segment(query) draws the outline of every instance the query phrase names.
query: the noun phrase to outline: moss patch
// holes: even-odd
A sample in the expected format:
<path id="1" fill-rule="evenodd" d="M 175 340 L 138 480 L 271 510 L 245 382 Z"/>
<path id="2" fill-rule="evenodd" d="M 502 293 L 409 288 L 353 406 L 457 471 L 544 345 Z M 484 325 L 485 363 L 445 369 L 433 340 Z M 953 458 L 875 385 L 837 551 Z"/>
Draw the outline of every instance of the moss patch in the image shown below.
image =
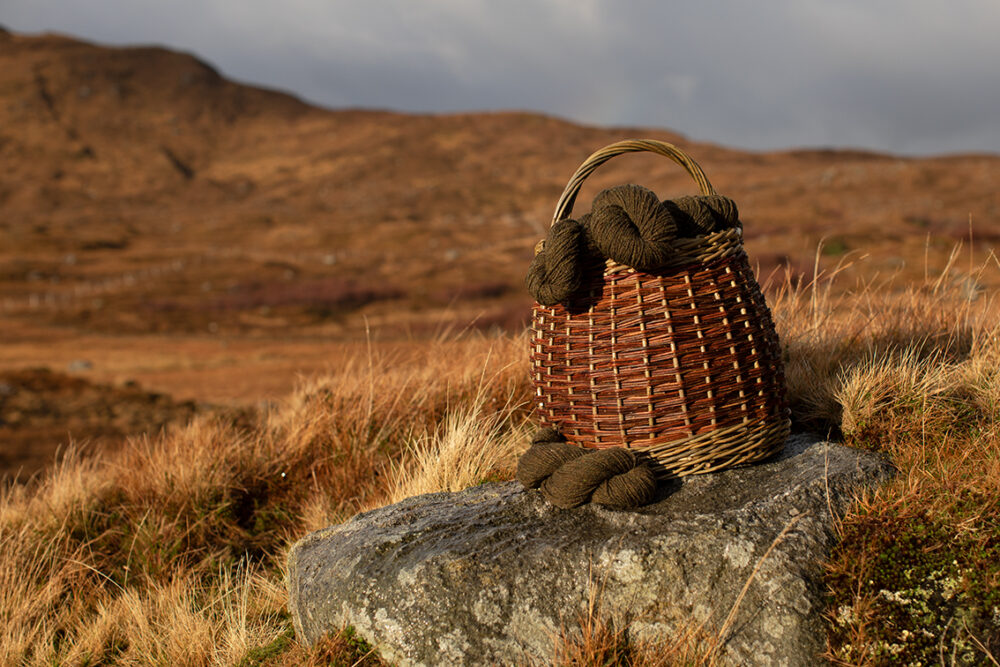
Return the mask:
<path id="1" fill-rule="evenodd" d="M 852 564 L 829 575 L 831 620 L 830 643 L 833 657 L 853 664 L 890 661 L 906 664 L 938 664 L 943 654 L 949 663 L 974 665 L 986 662 L 984 648 L 994 653 L 1000 645 L 1000 588 L 996 587 L 1000 566 L 1000 541 L 993 539 L 982 541 L 955 531 L 955 524 L 928 515 L 894 516 L 890 513 L 855 517 L 844 525 L 843 539 L 832 560 Z M 996 535 L 998 526 L 980 526 Z"/>

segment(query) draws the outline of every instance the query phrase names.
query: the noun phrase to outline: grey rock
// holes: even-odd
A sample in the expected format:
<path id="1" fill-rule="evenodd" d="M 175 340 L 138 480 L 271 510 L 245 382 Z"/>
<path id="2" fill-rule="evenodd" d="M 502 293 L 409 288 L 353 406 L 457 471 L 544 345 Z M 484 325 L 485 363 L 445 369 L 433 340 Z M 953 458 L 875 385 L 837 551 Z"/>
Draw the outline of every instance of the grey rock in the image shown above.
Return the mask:
<path id="1" fill-rule="evenodd" d="M 82 359 L 77 359 L 69 362 L 66 369 L 70 372 L 80 372 L 92 370 L 93 364 L 90 360 Z"/>
<path id="2" fill-rule="evenodd" d="M 592 504 L 566 511 L 548 505 L 537 491 L 525 491 L 517 482 L 483 485 L 460 492 L 427 494 L 357 516 L 344 524 L 313 533 L 294 544 L 289 556 L 289 602 L 298 638 L 309 643 L 350 623 L 388 659 L 401 665 L 519 664 L 551 661 L 560 631 L 574 632 L 587 611 L 588 600 L 596 596 L 600 615 L 628 627 L 631 640 L 664 640 L 692 621 L 718 634 L 745 584 L 751 582 L 725 635 L 720 655 L 724 663 L 756 665 L 814 665 L 823 649 L 821 562 L 834 541 L 830 511 L 840 512 L 856 487 L 889 476 L 890 468 L 880 457 L 803 436 L 791 437 L 782 456 L 769 463 L 687 478 L 664 485 L 659 501 L 636 512 L 611 511 Z M 793 519 L 792 527 L 763 560 L 764 554 Z"/>

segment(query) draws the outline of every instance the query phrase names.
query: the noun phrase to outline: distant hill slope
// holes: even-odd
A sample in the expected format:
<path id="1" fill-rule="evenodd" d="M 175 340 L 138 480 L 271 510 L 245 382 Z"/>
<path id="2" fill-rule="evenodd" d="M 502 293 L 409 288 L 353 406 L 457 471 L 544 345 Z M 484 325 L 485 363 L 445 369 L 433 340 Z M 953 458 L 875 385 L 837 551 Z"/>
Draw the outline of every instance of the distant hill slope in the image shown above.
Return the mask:
<path id="1" fill-rule="evenodd" d="M 765 274 L 781 264 L 810 272 L 817 243 L 826 238 L 824 262 L 835 263 L 853 250 L 872 253 L 877 268 L 921 272 L 929 234 L 929 257 L 938 258 L 967 233 L 971 214 L 977 244 L 993 245 L 1000 239 L 1000 157 L 983 155 L 907 159 L 854 151 L 811 150 L 754 154 L 692 141 L 668 131 L 643 128 L 594 128 L 532 113 L 417 115 L 379 111 L 318 109 L 286 94 L 232 83 L 197 58 L 159 48 L 107 48 L 56 35 L 29 36 L 0 32 L 0 297 L 8 316 L 105 331 L 303 330 L 315 327 L 334 333 L 358 320 L 344 315 L 363 312 L 376 324 L 408 326 L 428 312 L 503 324 L 517 319 L 528 301 L 520 282 L 534 243 L 543 232 L 564 183 L 589 152 L 622 137 L 649 136 L 677 143 L 700 161 L 719 190 L 737 200 L 746 227 L 748 252 Z M 584 209 L 600 187 L 626 181 L 643 183 L 665 196 L 694 191 L 686 175 L 665 159 L 647 155 L 619 158 L 594 175 L 580 202 Z"/>

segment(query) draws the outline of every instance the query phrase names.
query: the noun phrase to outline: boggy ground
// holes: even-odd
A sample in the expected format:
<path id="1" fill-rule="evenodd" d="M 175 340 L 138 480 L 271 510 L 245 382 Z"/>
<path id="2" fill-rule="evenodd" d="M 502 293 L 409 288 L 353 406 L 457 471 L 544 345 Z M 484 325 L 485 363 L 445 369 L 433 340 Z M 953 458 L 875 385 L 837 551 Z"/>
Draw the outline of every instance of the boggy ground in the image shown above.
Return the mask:
<path id="1" fill-rule="evenodd" d="M 4 443 L 0 455 L 0 472 L 14 473 L 23 479 L 54 463 L 57 446 L 65 443 L 69 435 L 91 447 L 108 448 L 122 442 L 126 437 L 158 432 L 169 424 L 189 420 L 197 411 L 196 403 L 189 401 L 177 402 L 164 395 L 144 391 L 135 384 L 120 386 L 96 384 L 81 378 L 54 372 L 46 368 L 32 368 L 0 372 L 0 442 Z"/>

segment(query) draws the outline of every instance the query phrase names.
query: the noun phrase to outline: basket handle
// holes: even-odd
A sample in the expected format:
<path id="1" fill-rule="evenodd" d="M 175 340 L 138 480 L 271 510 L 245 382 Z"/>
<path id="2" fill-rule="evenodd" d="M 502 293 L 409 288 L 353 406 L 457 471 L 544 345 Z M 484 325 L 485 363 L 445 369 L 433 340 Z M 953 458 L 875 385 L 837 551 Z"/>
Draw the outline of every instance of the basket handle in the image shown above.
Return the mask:
<path id="1" fill-rule="evenodd" d="M 584 161 L 574 174 L 566 186 L 557 204 L 552 224 L 570 215 L 576 199 L 585 179 L 600 166 L 615 156 L 631 152 L 652 152 L 669 158 L 684 168 L 698 185 L 703 195 L 714 195 L 716 192 L 701 167 L 690 157 L 680 149 L 668 143 L 650 139 L 620 141 L 609 145 L 595 152 Z"/>

